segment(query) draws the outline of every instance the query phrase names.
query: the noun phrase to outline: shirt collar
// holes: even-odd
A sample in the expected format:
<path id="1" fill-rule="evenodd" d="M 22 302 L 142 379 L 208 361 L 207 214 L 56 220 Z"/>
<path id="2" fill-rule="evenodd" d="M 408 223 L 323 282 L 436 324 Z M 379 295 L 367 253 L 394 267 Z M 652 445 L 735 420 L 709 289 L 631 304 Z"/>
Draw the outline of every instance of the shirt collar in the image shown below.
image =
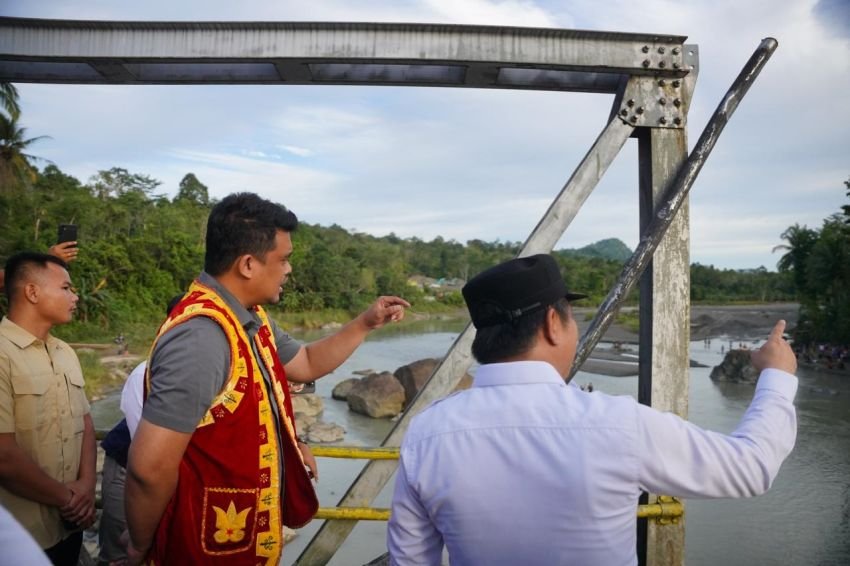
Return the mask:
<path id="1" fill-rule="evenodd" d="M 565 381 L 550 363 L 538 361 L 521 361 L 515 362 L 486 364 L 479 367 L 475 374 L 473 387 L 480 387 L 537 383 L 546 383 L 566 386 Z"/>
<path id="2" fill-rule="evenodd" d="M 254 311 L 246 309 L 219 281 L 203 270 L 198 277 L 198 281 L 204 285 L 213 289 L 224 301 L 236 316 L 238 321 L 250 335 L 260 328 L 260 320 L 258 316 Z"/>
<path id="3" fill-rule="evenodd" d="M 21 349 L 26 348 L 35 343 L 40 343 L 42 341 L 23 328 L 4 316 L 0 322 L 0 333 Z M 48 334 L 47 344 L 51 346 L 56 339 L 52 335 Z"/>

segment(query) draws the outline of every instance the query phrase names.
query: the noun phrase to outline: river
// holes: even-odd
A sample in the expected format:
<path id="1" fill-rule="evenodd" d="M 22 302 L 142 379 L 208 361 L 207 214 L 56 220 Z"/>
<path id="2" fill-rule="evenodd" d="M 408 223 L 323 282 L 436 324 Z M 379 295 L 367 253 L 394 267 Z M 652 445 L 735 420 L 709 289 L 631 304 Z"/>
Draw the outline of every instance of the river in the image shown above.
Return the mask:
<path id="1" fill-rule="evenodd" d="M 764 564 L 836 566 L 850 564 L 850 377 L 800 369 L 800 388 L 796 399 L 799 427 L 796 448 L 783 466 L 770 492 L 757 498 L 745 500 L 686 501 L 686 562 L 692 566 L 715 564 L 749 566 Z M 353 371 L 367 369 L 394 371 L 399 366 L 421 358 L 443 356 L 463 327 L 462 321 L 421 321 L 376 331 L 339 370 L 317 382 L 317 392 L 325 402 L 324 420 L 341 424 L 347 431 L 344 444 L 373 446 L 380 443 L 393 425 L 389 420 L 375 420 L 349 412 L 346 403 L 330 399 L 334 384 L 351 376 Z M 709 379 L 710 367 L 690 370 L 690 420 L 706 428 L 726 433 L 732 431 L 753 395 L 752 385 L 718 384 Z M 342 566 L 362 565 L 385 552 L 385 523 L 361 521 L 330 564 Z M 321 458 L 318 492 L 322 506 L 334 506 L 362 467 L 364 462 Z M 612 394 L 637 394 L 637 377 L 616 378 L 579 372 L 575 380 L 581 384 L 591 381 L 597 390 Z M 708 349 L 701 340 L 691 344 L 691 358 L 709 366 L 717 365 L 722 359 L 721 346 L 728 347 L 728 340 L 714 339 Z M 110 427 L 119 417 L 116 393 L 93 405 L 93 415 L 98 428 Z M 281 565 L 292 564 L 318 528 L 319 521 L 299 530 L 299 536 L 287 546 Z M 378 507 L 389 507 L 392 481 L 373 504 Z M 298 335 L 299 339 L 314 340 L 319 334 Z"/>

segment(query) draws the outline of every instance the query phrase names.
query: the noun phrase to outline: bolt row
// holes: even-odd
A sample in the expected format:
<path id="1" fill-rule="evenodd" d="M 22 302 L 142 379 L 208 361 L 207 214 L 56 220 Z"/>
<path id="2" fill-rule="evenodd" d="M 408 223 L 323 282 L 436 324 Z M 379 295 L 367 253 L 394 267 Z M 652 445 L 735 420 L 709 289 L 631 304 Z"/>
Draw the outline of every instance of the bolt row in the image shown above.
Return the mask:
<path id="1" fill-rule="evenodd" d="M 663 46 L 659 46 L 657 50 L 658 54 L 663 54 L 666 52 L 666 48 Z M 672 50 L 672 54 L 676 55 L 680 54 L 681 50 L 679 47 L 674 47 Z M 649 53 L 650 49 L 649 45 L 645 45 L 641 48 L 643 53 Z"/>
<path id="2" fill-rule="evenodd" d="M 648 59 L 644 59 L 642 63 L 643 68 L 649 68 L 651 65 L 651 61 Z M 681 49 L 679 47 L 675 47 L 670 51 L 674 55 L 678 55 L 681 53 Z M 660 46 L 657 48 L 657 52 L 662 55 L 666 53 L 666 49 L 664 46 Z M 648 45 L 644 45 L 641 50 L 645 54 L 650 53 L 650 48 Z M 677 70 L 681 68 L 681 64 L 678 62 L 673 62 L 672 67 Z M 657 66 L 662 69 L 666 67 L 666 61 L 660 61 Z"/>

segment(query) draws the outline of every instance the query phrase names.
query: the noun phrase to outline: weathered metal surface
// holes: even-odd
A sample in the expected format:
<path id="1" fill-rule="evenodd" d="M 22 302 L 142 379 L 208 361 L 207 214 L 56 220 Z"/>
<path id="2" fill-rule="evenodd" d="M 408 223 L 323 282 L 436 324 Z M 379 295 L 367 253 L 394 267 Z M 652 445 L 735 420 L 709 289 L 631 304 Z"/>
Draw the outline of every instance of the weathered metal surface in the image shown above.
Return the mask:
<path id="1" fill-rule="evenodd" d="M 689 237 L 688 205 L 685 201 L 661 240 L 641 280 L 640 307 L 639 401 L 662 411 L 670 411 L 687 418 L 688 391 L 690 316 Z M 640 193 L 642 229 L 650 223 L 656 209 L 663 204 L 665 190 L 687 156 L 685 130 L 666 130 L 652 128 L 639 138 Z M 650 521 L 646 527 L 645 542 L 646 564 L 671 566 L 684 564 L 685 525 L 683 520 L 673 524 L 660 525 Z M 655 501 L 655 496 L 651 495 L 648 501 Z"/>
<path id="2" fill-rule="evenodd" d="M 552 29 L 424 24 L 279 22 L 120 22 L 22 19 L 4 17 L 0 19 L 0 80 L 16 82 L 139 84 L 274 84 L 338 84 L 409 85 L 603 92 L 614 93 L 623 75 L 646 75 L 681 78 L 690 72 L 683 37 L 664 34 L 638 34 Z"/>
<path id="3" fill-rule="evenodd" d="M 654 252 L 679 209 L 686 200 L 687 195 L 719 136 L 742 99 L 778 45 L 774 38 L 766 38 L 749 59 L 715 111 L 688 158 L 678 172 L 664 199 L 664 204 L 659 206 L 643 234 L 635 251 L 624 267 L 618 280 L 601 305 L 596 316 L 582 337 L 579 345 L 573 370 L 568 380 L 573 378 L 578 367 L 584 362 L 612 322 L 624 300 L 635 285 L 652 258 Z"/>
<path id="4" fill-rule="evenodd" d="M 622 92 L 618 92 L 613 110 L 622 121 L 638 127 L 681 129 L 686 127 L 688 110 L 690 105 L 690 95 L 693 91 L 692 87 L 698 72 L 698 48 L 694 45 L 684 45 L 683 50 L 684 64 L 683 68 L 689 71 L 687 77 L 692 81 L 687 81 L 683 78 L 672 79 L 658 76 L 634 76 L 630 78 Z"/>

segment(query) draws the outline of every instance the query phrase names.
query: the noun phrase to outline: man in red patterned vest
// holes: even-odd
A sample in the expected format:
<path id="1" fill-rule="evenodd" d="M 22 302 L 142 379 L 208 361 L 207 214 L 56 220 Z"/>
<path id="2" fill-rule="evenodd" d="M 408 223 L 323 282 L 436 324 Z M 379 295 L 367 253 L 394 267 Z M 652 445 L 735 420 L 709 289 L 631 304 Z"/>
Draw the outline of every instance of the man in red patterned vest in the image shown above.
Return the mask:
<path id="1" fill-rule="evenodd" d="M 280 330 L 259 305 L 278 302 L 291 268 L 289 260 L 293 250 L 290 234 L 297 226 L 297 217 L 284 207 L 246 192 L 228 196 L 212 209 L 207 225 L 205 269 L 162 325 L 152 347 L 146 378 L 146 398 L 141 421 L 130 449 L 126 487 L 126 513 L 129 533 L 128 564 L 177 564 L 278 565 L 283 547 L 282 526 L 300 527 L 312 518 L 318 505 L 305 465 L 315 474 L 315 461 L 306 446 L 297 440 L 287 382 L 308 383 L 332 371 L 348 358 L 371 330 L 402 319 L 408 303 L 397 297 L 382 297 L 336 333 L 304 347 Z"/>

